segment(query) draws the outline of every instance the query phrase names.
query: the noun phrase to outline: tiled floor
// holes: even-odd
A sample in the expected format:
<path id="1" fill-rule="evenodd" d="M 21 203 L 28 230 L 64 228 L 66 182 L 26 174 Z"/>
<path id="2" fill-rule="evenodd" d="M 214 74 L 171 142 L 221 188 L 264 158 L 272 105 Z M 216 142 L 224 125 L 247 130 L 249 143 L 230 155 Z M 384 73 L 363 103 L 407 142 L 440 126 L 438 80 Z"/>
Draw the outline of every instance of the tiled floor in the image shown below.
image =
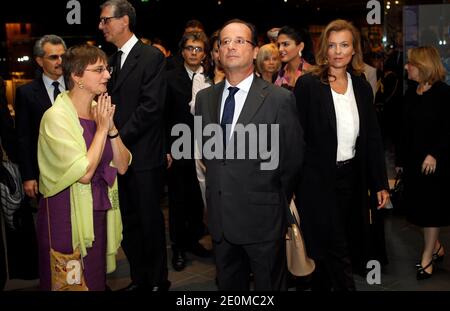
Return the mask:
<path id="1" fill-rule="evenodd" d="M 419 281 L 415 278 L 415 266 L 421 253 L 422 245 L 422 230 L 406 222 L 403 217 L 395 214 L 391 210 L 386 214 L 385 223 L 385 236 L 389 263 L 381 268 L 381 285 L 369 285 L 364 277 L 355 275 L 355 281 L 358 290 L 367 291 L 446 291 L 450 290 L 450 254 L 436 267 L 431 279 Z M 172 283 L 171 291 L 214 291 L 218 289 L 215 283 L 215 267 L 212 259 L 199 258 L 187 252 L 188 263 L 185 270 L 177 272 L 172 269 L 170 262 L 172 253 L 168 244 L 168 256 L 169 278 Z M 108 276 L 108 284 L 113 291 L 124 287 L 130 283 L 128 263 L 124 254 L 119 252 L 117 270 Z M 38 280 L 31 281 L 11 280 L 6 283 L 6 290 L 37 290 Z M 450 251 L 450 228 L 442 228 L 441 235 L 441 243 Z M 388 154 L 386 158 L 391 187 L 395 176 L 392 156 Z M 211 241 L 208 236 L 200 241 L 206 248 L 211 248 Z M 162 204 L 167 226 L 167 203 L 164 199 Z M 169 241 L 168 232 L 167 233 L 167 241 Z"/>
<path id="2" fill-rule="evenodd" d="M 369 285 L 363 277 L 354 276 L 358 290 L 373 291 L 450 291 L 450 256 L 445 258 L 443 262 L 437 266 L 431 279 L 420 281 L 415 280 L 415 265 L 420 255 L 422 240 L 422 234 L 420 229 L 409 224 L 400 216 L 388 214 L 385 223 L 386 240 L 389 264 L 381 268 L 381 285 Z M 171 291 L 213 291 L 217 290 L 215 282 L 215 269 L 212 259 L 206 259 L 197 257 L 188 253 L 188 264 L 185 270 L 178 272 L 174 271 L 170 264 L 171 251 L 168 245 L 169 267 L 169 278 L 172 283 Z M 118 266 L 116 271 L 108 276 L 108 283 L 112 290 L 116 290 L 126 286 L 130 283 L 128 263 L 124 255 L 121 251 L 118 257 Z M 11 280 L 7 283 L 6 290 L 36 290 L 38 281 Z M 450 252 L 450 228 L 443 228 L 441 236 L 442 243 Z M 209 249 L 211 242 L 206 236 L 201 242 Z"/>

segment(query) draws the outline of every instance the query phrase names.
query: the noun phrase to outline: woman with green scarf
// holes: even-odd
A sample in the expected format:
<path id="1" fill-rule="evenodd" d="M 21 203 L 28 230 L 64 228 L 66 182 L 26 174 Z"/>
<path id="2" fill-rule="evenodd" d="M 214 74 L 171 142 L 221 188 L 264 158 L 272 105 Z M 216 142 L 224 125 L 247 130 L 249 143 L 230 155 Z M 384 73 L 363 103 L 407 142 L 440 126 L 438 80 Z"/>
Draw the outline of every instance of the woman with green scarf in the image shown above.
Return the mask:
<path id="1" fill-rule="evenodd" d="M 47 110 L 41 121 L 38 144 L 38 161 L 40 172 L 40 191 L 42 195 L 37 220 L 41 290 L 51 290 L 51 277 L 49 253 L 50 247 L 59 252 L 68 254 L 79 248 L 83 261 L 83 273 L 89 290 L 105 290 L 107 273 L 115 270 L 115 256 L 122 240 L 122 228 L 117 189 L 117 173 L 122 174 L 126 172 L 131 161 L 131 154 L 123 143 L 113 122 L 115 108 L 106 92 L 110 74 L 105 53 L 97 47 L 86 45 L 71 47 L 63 56 L 62 65 L 68 91 L 61 93 L 51 108 Z"/>

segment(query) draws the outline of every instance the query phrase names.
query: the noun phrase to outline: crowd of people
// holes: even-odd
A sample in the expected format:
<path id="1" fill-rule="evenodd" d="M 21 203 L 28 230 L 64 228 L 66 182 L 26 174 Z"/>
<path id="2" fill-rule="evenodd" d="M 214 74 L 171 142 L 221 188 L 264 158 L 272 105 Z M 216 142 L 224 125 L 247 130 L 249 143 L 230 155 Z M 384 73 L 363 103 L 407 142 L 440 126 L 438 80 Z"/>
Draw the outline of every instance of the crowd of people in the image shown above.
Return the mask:
<path id="1" fill-rule="evenodd" d="M 175 271 L 185 270 L 188 254 L 214 258 L 218 290 L 249 290 L 252 281 L 255 290 L 283 291 L 287 289 L 290 277 L 286 260 L 287 210 L 292 199 L 298 210 L 307 253 L 315 262 L 315 269 L 310 278 L 311 289 L 319 291 L 354 291 L 353 273 L 363 273 L 375 243 L 370 234 L 371 210 L 384 209 L 389 202 L 389 189 L 385 159 L 386 130 L 394 137 L 397 170 L 403 171 L 405 190 L 405 210 L 408 221 L 424 229 L 424 246 L 417 267 L 417 280 L 431 278 L 435 264 L 443 259 L 445 252 L 439 237 L 439 229 L 450 224 L 449 204 L 444 185 L 450 174 L 450 127 L 448 123 L 450 88 L 445 82 L 445 71 L 436 48 L 427 46 L 409 49 L 406 67 L 410 86 L 403 97 L 396 85 L 402 82 L 396 73 L 394 91 L 375 89 L 364 55 L 360 32 L 350 21 L 334 20 L 325 27 L 313 53 L 310 39 L 305 31 L 289 26 L 271 29 L 268 33 L 269 44 L 260 45 L 254 24 L 238 19 L 229 20 L 208 38 L 201 22 L 189 20 L 179 42 L 179 53 L 172 55 L 162 40 L 144 43 L 135 35 L 136 11 L 127 0 L 108 0 L 100 6 L 98 30 L 118 49 L 110 58 L 99 48 L 85 44 L 67 48 L 63 39 L 55 35 L 45 35 L 35 42 L 34 56 L 41 72 L 34 80 L 16 89 L 15 126 L 8 111 L 3 89 L 0 97 L 2 146 L 10 160 L 18 164 L 25 196 L 21 209 L 27 211 L 30 219 L 33 202 L 38 208 L 35 232 L 33 221 L 28 221 L 27 241 L 35 241 L 34 245 L 25 244 L 30 271 L 17 277 L 36 278 L 39 271 L 41 290 L 51 290 L 50 248 L 68 254 L 79 248 L 83 259 L 83 272 L 88 289 L 98 291 L 108 290 L 105 276 L 114 270 L 117 251 L 121 246 L 129 262 L 131 282 L 123 291 L 168 291 L 171 285 L 168 275 L 165 224 L 160 202 L 165 181 L 168 186 L 171 263 Z M 378 102 L 395 104 L 397 128 L 391 125 L 393 117 L 380 113 Z M 4 286 L 6 278 L 2 239 L 0 235 L 0 287 Z M 182 124 L 191 134 L 181 147 L 178 143 L 185 133 L 173 129 Z M 209 250 L 198 241 L 207 234 L 211 236 L 213 248 Z M 6 171 L 2 170 L 1 182 L 11 188 Z M 385 84 L 389 83 L 390 73 L 387 69 L 383 76 Z M 200 137 L 193 135 L 200 119 Z M 271 151 L 260 149 L 264 143 Z M 204 148 L 208 143 L 213 155 Z"/>

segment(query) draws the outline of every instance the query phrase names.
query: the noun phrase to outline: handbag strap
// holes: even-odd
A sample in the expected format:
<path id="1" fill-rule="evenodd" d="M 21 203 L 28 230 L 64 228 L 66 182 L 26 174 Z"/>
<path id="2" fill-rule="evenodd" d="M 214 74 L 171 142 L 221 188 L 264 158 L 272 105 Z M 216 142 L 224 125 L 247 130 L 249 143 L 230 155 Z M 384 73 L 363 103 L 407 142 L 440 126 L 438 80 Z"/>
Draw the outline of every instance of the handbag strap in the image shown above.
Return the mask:
<path id="1" fill-rule="evenodd" d="M 48 223 L 48 233 L 49 243 L 50 249 L 52 249 L 51 236 L 51 230 L 50 225 L 51 227 L 50 220 L 50 216 L 48 204 L 48 198 L 45 198 L 46 202 L 47 215 Z"/>

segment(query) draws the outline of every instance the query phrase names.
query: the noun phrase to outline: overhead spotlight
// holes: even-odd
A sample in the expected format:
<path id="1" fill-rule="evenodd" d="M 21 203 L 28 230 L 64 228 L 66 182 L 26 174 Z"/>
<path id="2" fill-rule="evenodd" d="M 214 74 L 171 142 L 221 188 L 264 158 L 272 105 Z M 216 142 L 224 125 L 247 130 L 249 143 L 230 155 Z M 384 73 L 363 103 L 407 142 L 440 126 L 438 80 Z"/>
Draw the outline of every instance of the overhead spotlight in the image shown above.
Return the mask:
<path id="1" fill-rule="evenodd" d="M 395 1 L 395 4 L 398 5 L 399 3 L 399 1 Z"/>
<path id="2" fill-rule="evenodd" d="M 223 4 L 222 3 L 220 0 L 216 3 L 219 5 Z"/>
<path id="3" fill-rule="evenodd" d="M 25 61 L 29 61 L 29 57 L 28 56 L 24 56 L 23 59 Z"/>
<path id="4" fill-rule="evenodd" d="M 441 40 L 439 40 L 439 45 L 442 45 L 443 43 L 443 41 Z"/>

